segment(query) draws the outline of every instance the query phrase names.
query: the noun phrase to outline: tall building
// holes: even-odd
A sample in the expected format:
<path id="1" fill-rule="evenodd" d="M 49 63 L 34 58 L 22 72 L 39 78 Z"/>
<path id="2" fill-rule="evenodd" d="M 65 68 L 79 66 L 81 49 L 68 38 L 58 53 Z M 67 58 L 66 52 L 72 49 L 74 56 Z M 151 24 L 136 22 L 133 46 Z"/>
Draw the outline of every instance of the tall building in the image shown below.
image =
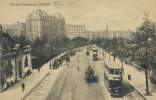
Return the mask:
<path id="1" fill-rule="evenodd" d="M 20 37 L 20 35 L 25 35 L 26 33 L 26 23 L 22 23 L 19 21 L 17 21 L 17 23 L 9 25 L 4 25 L 3 23 L 2 27 L 3 25 L 3 31 L 6 32 L 11 36 L 15 36 Z"/>
<path id="2" fill-rule="evenodd" d="M 76 37 L 80 37 L 78 36 L 86 38 L 86 29 L 84 25 L 72 25 L 66 24 L 66 31 L 68 38 L 72 39 Z"/>
<path id="3" fill-rule="evenodd" d="M 55 38 L 57 36 L 61 37 L 66 35 L 65 32 L 66 32 L 65 29 L 65 20 L 63 16 L 61 14 L 57 13 L 54 15 L 50 15 L 46 13 L 48 12 L 40 10 L 39 9 L 32 12 L 32 13 L 27 16 L 26 21 L 26 34 L 29 39 L 32 40 L 36 39 L 37 37 L 41 38 L 40 37 L 46 36 L 49 38 L 47 39 Z"/>

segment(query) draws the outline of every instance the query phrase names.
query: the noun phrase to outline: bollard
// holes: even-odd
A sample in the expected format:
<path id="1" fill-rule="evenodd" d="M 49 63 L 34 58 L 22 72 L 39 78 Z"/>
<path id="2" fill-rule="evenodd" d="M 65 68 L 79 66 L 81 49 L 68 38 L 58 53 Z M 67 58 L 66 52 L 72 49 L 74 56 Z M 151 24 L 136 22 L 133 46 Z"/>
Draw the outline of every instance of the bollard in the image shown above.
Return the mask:
<path id="1" fill-rule="evenodd" d="M 131 80 L 131 75 L 128 75 L 128 80 Z"/>

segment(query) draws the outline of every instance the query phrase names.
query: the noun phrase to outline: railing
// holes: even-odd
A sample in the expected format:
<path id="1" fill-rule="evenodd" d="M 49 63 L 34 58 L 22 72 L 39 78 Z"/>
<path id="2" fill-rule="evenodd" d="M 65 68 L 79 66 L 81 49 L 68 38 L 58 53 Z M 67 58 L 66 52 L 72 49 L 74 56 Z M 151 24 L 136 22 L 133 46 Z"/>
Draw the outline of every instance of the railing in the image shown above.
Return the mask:
<path id="1" fill-rule="evenodd" d="M 23 49 L 24 52 L 30 52 L 31 51 L 31 47 L 29 46 L 25 46 Z"/>
<path id="2" fill-rule="evenodd" d="M 16 49 L 12 49 L 8 50 L 2 51 L 2 56 L 7 56 L 16 54 Z"/>

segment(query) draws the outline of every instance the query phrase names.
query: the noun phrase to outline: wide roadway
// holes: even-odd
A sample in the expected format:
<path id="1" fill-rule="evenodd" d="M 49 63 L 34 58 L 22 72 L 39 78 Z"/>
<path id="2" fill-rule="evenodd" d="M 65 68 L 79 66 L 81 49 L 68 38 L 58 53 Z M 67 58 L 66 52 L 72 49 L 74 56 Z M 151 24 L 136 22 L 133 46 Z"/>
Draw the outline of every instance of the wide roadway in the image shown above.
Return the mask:
<path id="1" fill-rule="evenodd" d="M 84 50 L 80 52 L 77 52 L 75 56 L 71 57 L 68 67 L 61 71 L 58 77 L 52 87 L 47 97 L 46 96 L 46 100 L 110 100 L 110 97 L 104 85 L 103 80 L 103 67 L 102 69 L 103 64 L 101 63 L 96 62 L 92 61 L 92 59 L 91 50 L 89 56 L 86 56 L 86 50 Z M 85 79 L 85 71 L 89 65 L 93 68 L 95 75 L 95 79 L 93 82 L 89 82 L 89 84 Z M 78 72 L 78 65 L 80 69 Z"/>

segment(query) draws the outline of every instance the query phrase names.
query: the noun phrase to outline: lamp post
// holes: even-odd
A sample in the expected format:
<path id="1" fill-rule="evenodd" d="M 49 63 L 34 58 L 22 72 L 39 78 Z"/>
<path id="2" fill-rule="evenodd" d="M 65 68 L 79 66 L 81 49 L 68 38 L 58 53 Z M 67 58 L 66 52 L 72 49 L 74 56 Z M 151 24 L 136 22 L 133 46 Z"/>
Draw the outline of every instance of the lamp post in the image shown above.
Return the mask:
<path id="1" fill-rule="evenodd" d="M 150 21 L 146 18 L 142 18 L 145 19 L 145 25 L 142 26 L 144 30 L 146 35 L 145 46 L 145 54 L 146 58 L 145 56 L 145 62 L 143 66 L 145 68 L 145 72 L 146 84 L 146 95 L 149 95 L 149 91 L 148 82 L 148 42 L 152 41 L 150 40 L 152 39 L 148 36 L 149 32 L 150 29 L 151 31 L 151 27 L 153 27 L 152 23 L 150 23 Z"/>
<path id="2" fill-rule="evenodd" d="M 52 64 L 51 61 L 51 56 L 54 57 L 52 53 L 50 53 L 50 61 L 49 68 L 51 69 L 53 62 L 53 58 L 52 60 Z M 55 47 L 53 47 L 53 50 L 55 50 Z"/>
<path id="3" fill-rule="evenodd" d="M 103 58 L 105 55 L 104 54 L 104 50 L 102 48 L 103 54 Z"/>
<path id="4" fill-rule="evenodd" d="M 54 53 L 53 55 L 52 64 L 54 64 Z M 53 47 L 53 50 L 55 50 L 55 47 Z"/>
<path id="5" fill-rule="evenodd" d="M 147 62 L 148 58 L 148 42 L 152 41 L 151 40 L 151 38 L 147 38 L 145 42 L 145 52 L 146 58 L 145 59 L 145 63 L 144 68 L 145 66 L 145 70 L 146 84 L 146 95 L 149 95 L 149 91 L 148 82 L 148 63 L 147 65 L 148 61 Z"/>

